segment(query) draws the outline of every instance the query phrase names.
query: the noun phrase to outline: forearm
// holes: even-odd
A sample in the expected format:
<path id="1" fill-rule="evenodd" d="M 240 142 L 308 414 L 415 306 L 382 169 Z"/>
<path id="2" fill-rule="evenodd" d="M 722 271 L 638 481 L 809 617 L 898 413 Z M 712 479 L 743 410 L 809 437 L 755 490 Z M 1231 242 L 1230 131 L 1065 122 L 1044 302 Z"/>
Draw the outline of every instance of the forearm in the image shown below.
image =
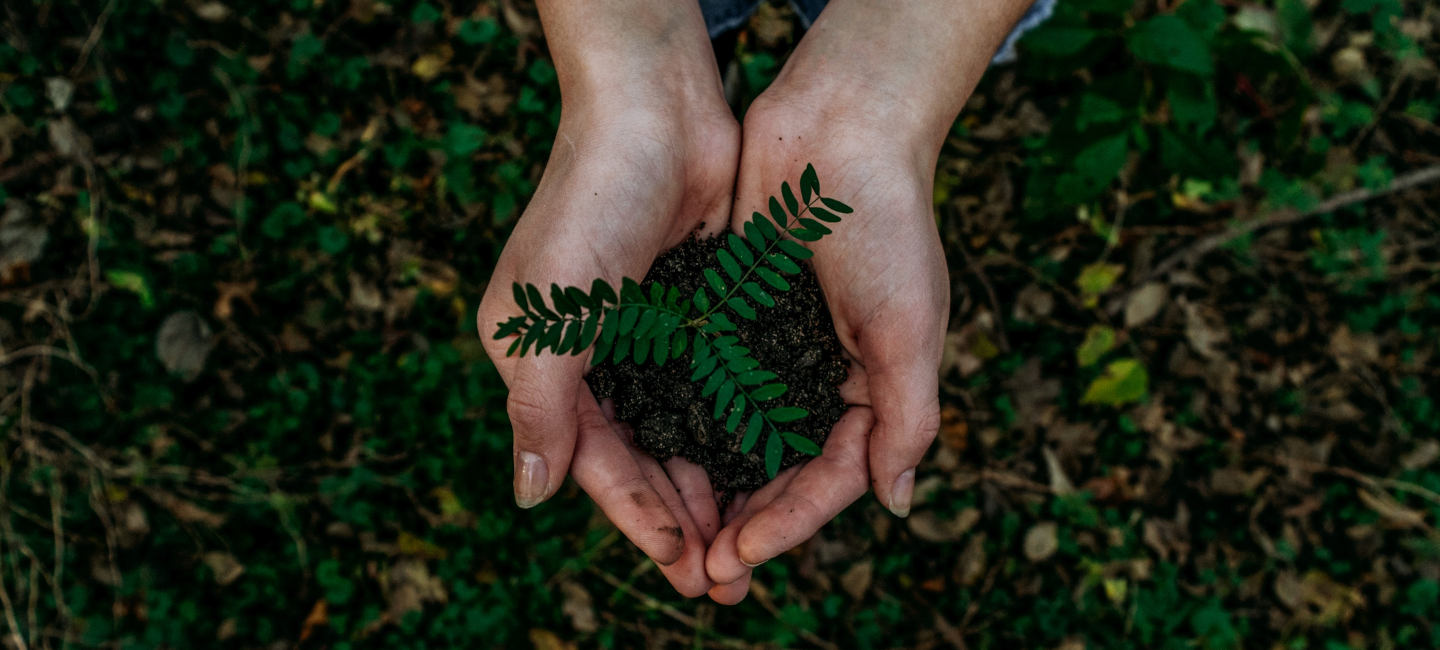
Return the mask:
<path id="1" fill-rule="evenodd" d="M 937 148 L 1012 26 L 1019 20 L 1033 0 L 832 0 L 802 41 L 774 84 L 787 92 L 816 101 L 817 110 L 835 111 L 837 120 L 864 120 L 887 129 L 899 129 L 922 146 Z"/>
<path id="2" fill-rule="evenodd" d="M 619 98 L 632 101 L 713 99 L 720 91 L 720 82 L 702 16 L 696 3 L 670 0 L 634 0 L 614 1 L 540 0 L 538 7 L 546 38 L 555 65 L 563 99 Z"/>

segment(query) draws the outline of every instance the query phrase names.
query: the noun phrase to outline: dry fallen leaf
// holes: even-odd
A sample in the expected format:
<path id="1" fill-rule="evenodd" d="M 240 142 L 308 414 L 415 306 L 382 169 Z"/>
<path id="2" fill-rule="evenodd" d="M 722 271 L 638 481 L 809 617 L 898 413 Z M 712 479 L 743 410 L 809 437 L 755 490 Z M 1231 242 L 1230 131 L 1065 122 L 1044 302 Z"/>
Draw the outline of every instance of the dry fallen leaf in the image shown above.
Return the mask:
<path id="1" fill-rule="evenodd" d="M 865 560 L 855 564 L 842 575 L 840 579 L 841 585 L 850 596 L 857 600 L 861 600 L 873 581 L 873 560 Z"/>
<path id="2" fill-rule="evenodd" d="M 975 508 L 966 508 L 952 519 L 943 519 L 934 512 L 927 510 L 911 514 L 906 520 L 908 527 L 914 535 L 922 540 L 939 543 L 959 540 L 964 534 L 980 520 L 980 511 Z"/>
<path id="3" fill-rule="evenodd" d="M 222 586 L 231 584 L 245 572 L 245 567 L 230 553 L 218 551 L 204 553 L 201 559 L 214 574 L 216 583 Z"/>
<path id="4" fill-rule="evenodd" d="M 529 638 L 534 650 L 573 650 L 577 646 L 573 643 L 565 641 L 556 634 L 548 630 L 537 628 L 532 628 L 529 633 Z"/>
<path id="5" fill-rule="evenodd" d="M 204 319 L 193 311 L 185 310 L 170 315 L 162 324 L 157 337 L 156 352 L 163 366 L 170 372 L 180 376 L 185 381 L 192 381 L 198 377 L 203 370 L 206 358 L 214 346 L 211 329 Z"/>
<path id="6" fill-rule="evenodd" d="M 599 625 L 591 596 L 579 583 L 569 580 L 561 582 L 562 604 L 562 612 L 568 617 L 576 631 L 586 635 L 599 630 Z"/>
<path id="7" fill-rule="evenodd" d="M 0 275 L 7 275 L 16 267 L 33 262 L 39 258 L 48 239 L 48 234 L 44 223 L 32 216 L 32 211 L 22 202 L 13 198 L 6 201 L 4 217 L 0 219 Z"/>
<path id="8" fill-rule="evenodd" d="M 1164 305 L 1168 296 L 1166 287 L 1159 283 L 1152 282 L 1144 285 L 1130 294 L 1124 310 L 1124 321 L 1127 328 L 1136 326 L 1147 322 L 1156 316 Z"/>
<path id="9" fill-rule="evenodd" d="M 1027 558 L 1034 562 L 1043 561 L 1054 555 L 1058 548 L 1058 526 L 1053 522 L 1041 522 L 1031 527 L 1024 538 L 1023 549 Z"/>

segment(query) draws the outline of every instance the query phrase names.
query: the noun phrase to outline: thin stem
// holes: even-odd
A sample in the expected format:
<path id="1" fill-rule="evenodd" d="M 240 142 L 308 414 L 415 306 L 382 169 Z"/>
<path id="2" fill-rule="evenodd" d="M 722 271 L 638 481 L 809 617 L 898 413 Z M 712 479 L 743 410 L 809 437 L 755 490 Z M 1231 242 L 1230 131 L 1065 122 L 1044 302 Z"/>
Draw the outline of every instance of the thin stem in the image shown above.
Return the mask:
<path id="1" fill-rule="evenodd" d="M 727 375 L 727 379 L 733 383 L 745 398 L 749 404 L 759 412 L 762 418 L 771 430 L 771 435 L 778 433 L 779 427 L 770 419 L 758 400 L 754 399 L 746 387 L 738 381 L 738 375 L 729 369 L 725 359 L 721 358 L 716 361 L 720 367 Z M 718 338 L 718 333 L 710 333 L 702 331 L 699 332 L 714 338 Z"/>
<path id="2" fill-rule="evenodd" d="M 736 280 L 724 296 L 714 303 L 700 316 L 699 321 L 704 322 L 714 311 L 727 302 L 746 281 L 760 264 L 764 257 L 768 256 L 778 245 L 784 235 L 800 228 L 785 228 L 782 234 L 778 235 L 775 240 L 771 241 L 757 258 L 755 263 L 747 266 L 745 272 L 740 279 Z M 809 210 L 814 202 L 822 199 L 818 194 L 809 202 L 805 203 L 804 207 L 793 218 L 798 224 L 798 219 Z"/>

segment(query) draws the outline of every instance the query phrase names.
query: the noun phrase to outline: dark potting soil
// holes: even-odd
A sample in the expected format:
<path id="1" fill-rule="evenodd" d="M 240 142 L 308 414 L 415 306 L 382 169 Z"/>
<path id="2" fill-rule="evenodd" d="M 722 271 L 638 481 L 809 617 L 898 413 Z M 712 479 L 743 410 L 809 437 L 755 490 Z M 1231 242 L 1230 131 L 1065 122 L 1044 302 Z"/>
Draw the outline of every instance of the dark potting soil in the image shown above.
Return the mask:
<path id="1" fill-rule="evenodd" d="M 723 418 L 713 419 L 714 396 L 701 397 L 701 384 L 692 383 L 688 354 L 663 366 L 608 361 L 595 367 L 586 378 L 597 398 L 613 398 L 617 418 L 631 425 L 636 446 L 662 462 L 677 455 L 703 466 L 715 490 L 726 500 L 736 492 L 755 489 L 767 482 L 763 437 L 748 454 L 739 453 L 746 417 L 734 434 L 726 431 Z M 795 406 L 809 410 L 809 416 L 787 425 L 789 430 L 822 445 L 846 407 L 838 390 L 847 375 L 847 363 L 816 279 L 809 267 L 802 265 L 802 273 L 786 277 L 792 287 L 789 292 L 768 291 L 778 304 L 770 308 L 755 306 L 759 316 L 755 321 L 732 317 L 739 330 L 734 333 L 763 368 L 776 373 L 789 390 L 780 397 L 765 403 L 766 407 Z M 716 265 L 716 251 L 721 245 L 721 238 L 691 239 L 660 256 L 641 284 L 646 290 L 654 281 L 681 289 L 681 295 L 692 295 L 703 282 L 702 268 Z M 791 467 L 809 457 L 786 446 L 780 468 Z"/>

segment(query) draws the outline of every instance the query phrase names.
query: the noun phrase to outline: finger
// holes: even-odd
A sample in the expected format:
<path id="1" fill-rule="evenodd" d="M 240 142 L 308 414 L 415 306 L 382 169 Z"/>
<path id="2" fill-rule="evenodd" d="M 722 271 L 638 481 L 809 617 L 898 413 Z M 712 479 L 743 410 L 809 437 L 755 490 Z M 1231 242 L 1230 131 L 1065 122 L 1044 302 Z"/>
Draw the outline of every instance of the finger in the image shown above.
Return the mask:
<path id="1" fill-rule="evenodd" d="M 840 398 L 848 405 L 857 405 L 870 406 L 870 401 L 868 377 L 863 365 L 855 361 L 851 361 L 846 379 L 839 387 Z"/>
<path id="2" fill-rule="evenodd" d="M 750 566 L 758 565 L 806 541 L 850 504 L 862 496 L 867 488 L 867 441 L 874 420 L 870 408 L 856 407 L 847 411 L 835 426 L 825 444 L 822 455 L 808 462 L 781 493 L 742 525 L 736 540 L 737 554 L 741 562 Z"/>
<path id="3" fill-rule="evenodd" d="M 685 535 L 677 519 L 653 486 L 617 432 L 601 413 L 588 388 L 583 388 L 579 411 L 579 433 L 571 475 L 624 535 L 644 553 L 661 566 L 673 564 L 680 560 L 685 550 Z"/>
<path id="4" fill-rule="evenodd" d="M 515 360 L 509 371 L 507 408 L 514 436 L 514 492 L 517 505 L 523 508 L 530 508 L 546 500 L 558 490 L 569 468 L 575 448 L 577 431 L 576 412 L 577 394 L 583 386 L 584 360 L 579 358 L 547 355 Z"/>
<path id="5" fill-rule="evenodd" d="M 869 456 L 870 478 L 878 500 L 897 516 L 903 517 L 909 515 L 914 485 L 915 469 L 938 432 L 940 421 L 938 374 L 939 353 L 937 345 L 933 358 L 923 348 L 916 350 L 914 345 L 905 345 L 903 350 L 892 346 L 893 341 L 865 354 L 868 389 L 876 421 L 871 436 Z"/>
<path id="6" fill-rule="evenodd" d="M 686 509 L 680 493 L 657 461 L 643 452 L 632 449 L 632 455 L 654 490 L 678 523 L 683 537 L 683 550 L 679 559 L 673 563 L 659 566 L 661 571 L 677 591 L 686 598 L 694 598 L 705 594 L 713 585 L 705 571 L 707 545 L 700 530 Z"/>
<path id="7" fill-rule="evenodd" d="M 729 584 L 713 586 L 708 593 L 709 597 L 718 604 L 727 605 L 735 605 L 742 601 L 747 596 L 753 570 L 747 569 L 745 573 L 741 578 Z"/>
<path id="8" fill-rule="evenodd" d="M 743 496 L 745 502 L 732 503 L 727 523 L 711 543 L 706 560 L 706 571 L 715 584 L 730 584 L 747 576 L 752 567 L 742 561 L 738 553 L 737 538 L 745 524 L 758 512 L 781 494 L 799 472 L 800 467 L 793 467 L 781 472 L 759 490 Z"/>
<path id="9" fill-rule="evenodd" d="M 718 507 L 713 488 L 703 467 L 678 456 L 672 458 L 663 465 L 674 486 L 678 491 L 686 509 L 699 531 L 703 543 L 708 547 L 720 529 L 720 521 Z"/>

